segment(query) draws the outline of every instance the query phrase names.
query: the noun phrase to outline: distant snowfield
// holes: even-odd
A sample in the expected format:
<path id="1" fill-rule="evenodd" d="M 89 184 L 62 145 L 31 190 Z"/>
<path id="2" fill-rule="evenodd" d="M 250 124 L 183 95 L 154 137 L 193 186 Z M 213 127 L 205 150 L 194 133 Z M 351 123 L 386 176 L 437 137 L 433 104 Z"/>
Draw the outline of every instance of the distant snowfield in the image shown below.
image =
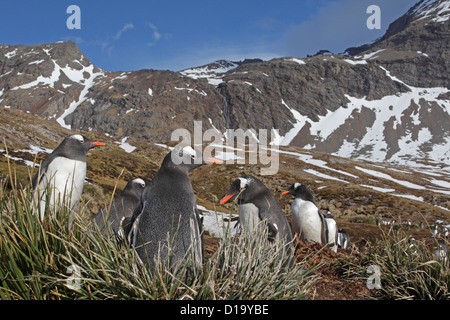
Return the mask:
<path id="1" fill-rule="evenodd" d="M 50 154 L 54 151 L 53 150 L 48 148 L 40 147 L 30 144 L 28 149 L 22 149 L 15 151 L 17 152 L 28 153 L 32 155 L 36 155 L 39 153 L 45 153 Z M 36 162 L 28 160 L 18 157 L 16 157 L 6 154 L 6 150 L 0 149 L 0 153 L 3 153 L 4 157 L 16 162 L 22 162 L 27 166 L 32 168 L 37 167 L 39 166 L 39 162 Z"/>
<path id="2" fill-rule="evenodd" d="M 227 66 L 222 65 L 218 61 L 219 67 L 215 68 L 211 68 L 210 66 L 206 66 L 188 69 L 179 72 L 183 75 L 193 79 L 206 79 L 210 85 L 217 86 L 224 81 L 221 79 L 224 77 L 225 73 L 237 67 L 237 64 L 226 61 Z"/>
<path id="3" fill-rule="evenodd" d="M 95 79 L 101 76 L 105 76 L 104 71 L 94 72 L 95 66 L 91 64 L 85 68 L 79 61 L 74 61 L 79 63 L 82 67 L 80 70 L 74 69 L 68 66 L 61 67 L 51 56 L 48 49 L 43 49 L 50 58 L 54 65 L 54 69 L 49 77 L 45 77 L 41 75 L 35 80 L 25 84 L 12 88 L 11 91 L 30 89 L 30 88 L 46 86 L 53 88 L 55 88 L 55 83 L 60 80 L 61 74 L 65 74 L 70 81 L 81 85 L 84 87 L 81 92 L 77 100 L 74 100 L 70 105 L 56 121 L 63 127 L 67 129 L 71 129 L 71 126 L 65 123 L 64 119 L 75 111 L 79 105 L 88 100 L 86 96 L 90 89 L 94 84 Z M 40 64 L 44 62 L 44 60 L 39 60 L 28 63 L 31 65 L 34 64 Z M 8 59 L 12 57 L 16 54 L 16 50 L 7 54 Z M 72 84 L 61 84 L 65 88 Z M 84 77 L 87 73 L 87 78 Z M 59 91 L 63 94 L 65 92 Z"/>
<path id="4" fill-rule="evenodd" d="M 114 142 L 119 145 L 120 149 L 121 148 L 128 153 L 134 152 L 133 151 L 137 148 L 133 146 L 126 142 L 128 138 L 129 137 L 125 137 L 119 142 Z"/>
<path id="5" fill-rule="evenodd" d="M 369 100 L 365 98 L 358 98 L 347 95 L 345 96 L 350 102 L 334 111 L 330 111 L 324 116 L 320 116 L 316 123 L 290 106 L 282 99 L 280 103 L 291 112 L 295 121 L 292 128 L 283 136 L 279 136 L 271 143 L 282 146 L 288 146 L 306 124 L 310 125 L 309 134 L 321 141 L 325 141 L 334 132 L 352 118 L 352 112 L 360 113 L 363 106 L 373 111 L 375 115 L 375 120 L 361 140 L 355 141 L 345 139 L 335 155 L 348 158 L 354 158 L 358 150 L 368 150 L 363 155 L 359 155 L 355 158 L 380 162 L 387 161 L 403 164 L 414 165 L 410 157 L 422 158 L 426 155 L 430 161 L 450 163 L 450 132 L 447 132 L 446 143 L 433 145 L 432 150 L 424 154 L 419 153 L 421 146 L 429 142 L 432 137 L 430 129 L 426 127 L 421 128 L 417 138 L 413 138 L 412 133 L 407 134 L 398 141 L 399 151 L 387 160 L 388 146 L 385 141 L 384 132 L 386 122 L 394 118 L 394 127 L 402 123 L 402 118 L 406 116 L 404 112 L 410 107 L 412 102 L 418 105 L 422 112 L 419 100 L 423 99 L 429 103 L 434 102 L 447 113 L 450 114 L 450 101 L 437 98 L 441 95 L 450 91 L 446 88 L 441 87 L 429 88 L 419 88 L 410 86 L 393 76 L 385 68 L 381 67 L 392 80 L 402 83 L 409 88 L 409 92 L 386 96 L 378 100 Z M 409 119 L 416 125 L 420 124 L 417 113 L 413 113 Z M 315 145 L 307 145 L 305 149 L 314 149 Z M 432 112 L 431 107 L 426 106 L 425 112 Z M 375 52 L 370 55 L 365 59 L 370 58 Z"/>
<path id="6" fill-rule="evenodd" d="M 415 12 L 419 12 L 420 20 L 424 19 L 428 17 L 434 13 L 435 17 L 431 20 L 439 23 L 443 23 L 447 21 L 450 17 L 450 1 L 444 1 L 435 6 L 431 4 L 437 1 L 433 0 L 426 0 L 417 8 L 416 8 Z"/>

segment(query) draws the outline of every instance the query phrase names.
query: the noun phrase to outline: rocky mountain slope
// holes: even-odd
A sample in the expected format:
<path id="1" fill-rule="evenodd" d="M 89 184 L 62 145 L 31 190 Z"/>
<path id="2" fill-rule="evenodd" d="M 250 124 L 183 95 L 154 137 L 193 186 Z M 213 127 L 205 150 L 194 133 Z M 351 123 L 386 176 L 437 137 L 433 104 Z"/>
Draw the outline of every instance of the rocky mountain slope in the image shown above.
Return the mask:
<path id="1" fill-rule="evenodd" d="M 258 176 L 276 196 L 286 214 L 289 218 L 292 198 L 281 196 L 281 192 L 295 182 L 303 182 L 310 186 L 321 208 L 330 210 L 336 217 L 339 224 L 346 227 L 356 240 L 373 236 L 378 232 L 374 222 L 382 219 L 412 222 L 417 230 L 420 222 L 433 224 L 436 219 L 448 220 L 450 205 L 450 171 L 433 168 L 417 168 L 348 159 L 291 146 L 272 150 L 279 155 L 280 168 L 277 174 L 272 176 L 260 176 L 260 170 L 263 164 L 229 164 L 199 167 L 190 174 L 200 209 L 205 213 L 205 228 L 217 236 L 221 235 L 217 228 L 219 219 L 230 214 L 231 206 L 216 206 L 218 200 L 228 189 L 232 181 L 244 173 Z M 129 180 L 138 177 L 150 181 L 160 166 L 162 160 L 174 143 L 164 144 L 156 144 L 145 142 L 138 143 L 132 152 L 112 138 L 98 133 L 75 131 L 109 144 L 105 147 L 89 151 L 85 199 L 93 213 L 108 202 L 115 186 L 121 191 Z M 24 186 L 29 184 L 30 178 L 36 172 L 38 164 L 55 148 L 64 137 L 73 132 L 63 128 L 58 124 L 18 110 L 4 109 L 0 111 L 0 133 L 5 142 L 0 148 L 0 180 L 5 183 L 10 167 L 14 177 Z M 241 147 L 227 153 L 237 154 Z M 246 151 L 244 156 L 248 159 L 250 151 Z"/>
<path id="2" fill-rule="evenodd" d="M 449 56 L 449 0 L 428 1 L 421 0 L 404 15 L 391 24 L 385 36 L 372 44 L 347 50 L 351 56 L 335 55 L 321 55 L 305 58 L 286 57 L 269 61 L 251 60 L 240 62 L 219 61 L 209 65 L 177 72 L 154 70 L 143 70 L 128 72 L 109 72 L 95 67 L 73 42 L 29 46 L 0 45 L 0 108 L 18 109 L 58 123 L 64 128 L 98 132 L 114 137 L 118 141 L 136 144 L 140 141 L 155 142 L 169 141 L 174 129 L 185 128 L 193 132 L 193 121 L 202 121 L 204 130 L 213 128 L 222 134 L 228 129 L 278 129 L 278 134 L 271 137 L 273 143 L 285 146 L 294 146 L 359 159 L 397 162 L 403 164 L 421 163 L 429 165 L 448 164 L 450 159 L 450 86 L 448 70 Z"/>

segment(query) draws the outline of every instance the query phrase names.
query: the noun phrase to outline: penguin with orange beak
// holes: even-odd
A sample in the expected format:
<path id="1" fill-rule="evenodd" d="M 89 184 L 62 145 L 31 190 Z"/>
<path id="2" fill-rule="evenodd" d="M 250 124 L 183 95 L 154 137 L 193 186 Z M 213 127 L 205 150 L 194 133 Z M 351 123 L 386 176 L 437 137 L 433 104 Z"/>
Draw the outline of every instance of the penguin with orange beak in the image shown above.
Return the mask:
<path id="1" fill-rule="evenodd" d="M 32 180 L 32 185 L 34 192 L 34 199 L 37 205 L 41 220 L 43 220 L 46 206 L 47 199 L 50 199 L 49 207 L 58 209 L 65 205 L 72 209 L 78 203 L 83 190 L 87 167 L 86 162 L 86 155 L 89 150 L 98 146 L 105 146 L 105 143 L 91 140 L 79 134 L 67 136 L 42 164 L 38 172 Z M 47 192 L 51 193 L 48 198 Z"/>
<path id="2" fill-rule="evenodd" d="M 261 181 L 254 177 L 249 175 L 244 175 L 233 181 L 228 191 L 219 202 L 219 204 L 224 204 L 230 201 L 237 199 L 240 223 L 243 229 L 252 232 L 261 221 L 267 221 L 269 240 L 273 240 L 278 237 L 287 244 L 292 243 L 293 239 L 292 232 L 289 223 L 282 210 L 278 202 L 272 193 Z"/>
<path id="3" fill-rule="evenodd" d="M 188 254 L 192 254 L 197 263 L 201 263 L 203 259 L 203 232 L 202 219 L 197 208 L 196 197 L 188 174 L 192 170 L 204 164 L 221 164 L 222 161 L 212 158 L 202 158 L 201 152 L 189 146 L 183 146 L 179 145 L 166 155 L 159 170 L 151 181 L 146 186 L 143 191 L 138 205 L 134 211 L 131 221 L 132 227 L 128 235 L 129 240 L 143 263 L 153 272 L 155 265 L 155 259 L 159 257 L 164 260 L 170 254 L 173 265 L 183 260 Z M 168 240 L 171 247 L 169 251 Z"/>

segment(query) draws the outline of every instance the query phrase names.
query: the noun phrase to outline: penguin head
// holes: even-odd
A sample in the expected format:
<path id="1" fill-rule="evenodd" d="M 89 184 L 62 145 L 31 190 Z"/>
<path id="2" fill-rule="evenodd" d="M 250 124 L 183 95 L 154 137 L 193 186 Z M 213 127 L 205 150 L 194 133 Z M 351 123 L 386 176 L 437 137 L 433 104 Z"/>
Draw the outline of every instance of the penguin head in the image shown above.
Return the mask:
<path id="1" fill-rule="evenodd" d="M 225 195 L 219 200 L 219 204 L 224 204 L 235 199 L 238 199 L 239 203 L 246 203 L 257 193 L 258 187 L 262 183 L 254 177 L 247 175 L 245 175 L 233 181 L 229 189 Z"/>
<path id="2" fill-rule="evenodd" d="M 61 155 L 70 159 L 79 160 L 85 158 L 87 152 L 91 149 L 98 146 L 105 146 L 106 144 L 102 142 L 91 140 L 84 136 L 79 134 L 74 134 L 76 135 L 71 135 L 65 138 L 58 147 L 54 151 Z"/>
<path id="3" fill-rule="evenodd" d="M 145 181 L 139 178 L 138 178 L 130 181 L 129 181 L 125 188 L 124 187 L 123 193 L 127 193 L 139 199 L 146 185 Z"/>
<path id="4" fill-rule="evenodd" d="M 311 191 L 307 185 L 302 183 L 295 183 L 290 186 L 288 190 L 282 192 L 282 195 L 289 194 L 293 195 L 295 198 L 299 198 L 303 200 L 313 202 L 315 205 L 315 201 Z"/>
<path id="5" fill-rule="evenodd" d="M 441 238 L 441 239 L 438 240 L 438 244 L 436 248 L 435 246 L 435 249 L 446 250 L 447 250 L 447 245 L 445 240 Z"/>
<path id="6" fill-rule="evenodd" d="M 183 146 L 179 145 L 174 148 L 166 157 L 163 163 L 171 162 L 174 165 L 187 172 L 200 166 L 206 164 L 220 164 L 223 162 L 214 158 L 203 158 L 202 153 L 198 150 L 193 149 L 191 146 Z"/>

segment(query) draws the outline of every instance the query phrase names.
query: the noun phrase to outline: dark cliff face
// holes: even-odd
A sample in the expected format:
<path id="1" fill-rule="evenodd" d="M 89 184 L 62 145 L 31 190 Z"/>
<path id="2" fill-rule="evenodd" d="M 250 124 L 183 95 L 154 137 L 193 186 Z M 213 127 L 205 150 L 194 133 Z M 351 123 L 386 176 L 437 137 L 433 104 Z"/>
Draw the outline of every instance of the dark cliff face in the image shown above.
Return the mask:
<path id="1" fill-rule="evenodd" d="M 292 128 L 292 123 L 296 118 L 286 105 L 313 121 L 318 121 L 319 117 L 346 105 L 349 101 L 345 96 L 365 97 L 369 100 L 379 99 L 384 96 L 408 91 L 406 87 L 400 83 L 393 81 L 374 63 L 351 64 L 352 60 L 337 56 L 328 56 L 303 59 L 287 58 L 274 60 L 236 69 L 230 74 L 224 77 L 224 83 L 219 85 L 221 94 L 225 96 L 231 109 L 231 128 L 263 128 L 267 129 L 276 128 L 283 135 Z"/>
<path id="2" fill-rule="evenodd" d="M 240 62 L 218 61 L 208 65 L 179 72 L 148 70 L 128 72 L 110 72 L 96 68 L 72 42 L 30 46 L 16 46 L 0 45 L 0 110 L 5 107 L 21 110 L 58 123 L 63 127 L 105 133 L 116 138 L 144 139 L 150 142 L 168 142 L 174 129 L 185 128 L 192 132 L 194 121 L 203 121 L 203 130 L 214 128 L 223 134 L 226 129 L 279 129 L 278 143 L 314 149 L 342 155 L 383 161 L 402 158 L 406 146 L 415 146 L 413 157 L 425 156 L 436 160 L 449 159 L 448 153 L 433 154 L 433 145 L 449 145 L 449 132 L 449 22 L 445 8 L 448 1 L 421 1 L 391 25 L 385 36 L 372 44 L 349 50 L 353 57 L 328 54 L 299 59 L 288 57 L 266 61 L 251 59 Z"/>

